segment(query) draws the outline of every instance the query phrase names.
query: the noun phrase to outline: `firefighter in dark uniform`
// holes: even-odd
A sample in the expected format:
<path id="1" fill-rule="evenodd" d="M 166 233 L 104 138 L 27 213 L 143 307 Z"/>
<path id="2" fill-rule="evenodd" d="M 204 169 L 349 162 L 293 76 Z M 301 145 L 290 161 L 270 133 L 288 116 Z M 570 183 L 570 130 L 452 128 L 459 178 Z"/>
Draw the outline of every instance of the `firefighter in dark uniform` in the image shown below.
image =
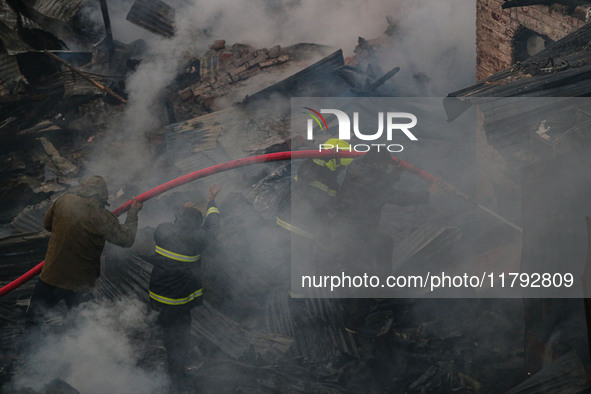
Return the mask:
<path id="1" fill-rule="evenodd" d="M 155 247 L 154 266 L 150 277 L 149 294 L 151 307 L 158 311 L 157 323 L 160 328 L 164 346 L 167 352 L 169 373 L 174 384 L 185 380 L 185 367 L 191 346 L 191 309 L 201 304 L 203 291 L 200 277 L 201 255 L 216 236 L 220 220 L 220 213 L 215 203 L 215 198 L 221 189 L 214 185 L 209 188 L 209 197 L 204 224 L 201 211 L 191 204 L 186 204 L 174 223 L 161 223 L 154 232 Z"/>
<path id="2" fill-rule="evenodd" d="M 341 237 L 337 249 L 340 253 L 335 260 L 342 264 L 342 270 L 350 275 L 357 275 L 369 272 L 383 276 L 390 275 L 392 252 L 394 242 L 391 236 L 378 230 L 382 209 L 387 204 L 405 206 L 429 203 L 431 195 L 440 188 L 440 183 L 436 182 L 428 190 L 410 191 L 397 189 L 395 185 L 400 179 L 404 169 L 392 160 L 390 153 L 384 150 L 371 150 L 363 156 L 356 159 L 349 167 L 338 194 L 338 226 Z M 369 308 L 375 302 L 371 299 L 356 298 L 344 301 L 349 312 L 347 328 L 355 332 L 362 323 Z"/>
<path id="3" fill-rule="evenodd" d="M 425 204 L 429 202 L 429 197 L 436 189 L 409 191 L 397 189 L 395 185 L 400 179 L 404 169 L 395 163 L 388 152 L 384 150 L 372 150 L 356 160 L 349 166 L 338 195 L 338 216 L 347 234 L 344 238 L 343 246 L 346 256 L 354 262 L 365 261 L 371 261 L 374 266 L 379 261 L 390 260 L 390 253 L 393 246 L 393 239 L 388 235 L 381 233 L 378 229 L 382 209 L 387 204 L 402 206 Z"/>
<path id="4" fill-rule="evenodd" d="M 344 158 L 323 159 L 317 158 L 310 158 L 303 162 L 297 170 L 297 175 L 293 178 L 290 197 L 283 200 L 276 218 L 276 224 L 291 233 L 292 283 L 292 290 L 291 295 L 297 297 L 297 289 L 300 285 L 298 278 L 302 275 L 314 275 L 320 267 L 315 266 L 314 262 L 319 260 L 318 255 L 322 250 L 326 233 L 325 228 L 335 202 L 338 188 L 338 174 L 354 159 Z M 334 138 L 325 142 L 341 149 L 346 149 L 350 147 L 345 141 Z"/>

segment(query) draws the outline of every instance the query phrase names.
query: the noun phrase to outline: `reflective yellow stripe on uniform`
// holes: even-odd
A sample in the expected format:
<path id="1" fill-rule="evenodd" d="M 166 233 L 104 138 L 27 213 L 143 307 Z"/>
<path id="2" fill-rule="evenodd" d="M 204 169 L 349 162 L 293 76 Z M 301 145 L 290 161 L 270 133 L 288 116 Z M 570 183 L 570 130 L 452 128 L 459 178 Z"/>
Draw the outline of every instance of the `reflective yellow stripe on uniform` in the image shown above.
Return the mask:
<path id="1" fill-rule="evenodd" d="M 276 217 L 276 224 L 285 229 L 294 233 L 295 234 L 305 238 L 313 239 L 314 235 L 313 234 L 309 232 L 280 219 L 279 217 Z"/>
<path id="2" fill-rule="evenodd" d="M 311 182 L 309 185 L 318 189 L 322 191 L 327 193 L 328 195 L 332 197 L 336 197 L 336 191 L 331 189 L 326 185 L 318 181 L 313 181 L 315 182 Z"/>
<path id="3" fill-rule="evenodd" d="M 155 251 L 156 253 L 168 258 L 179 261 L 184 262 L 194 262 L 199 260 L 200 256 L 201 255 L 190 256 L 179 254 L 165 249 L 157 245 L 156 244 Z"/>
<path id="4" fill-rule="evenodd" d="M 333 171 L 335 171 L 338 166 L 339 166 L 334 158 L 327 161 L 326 161 L 319 159 L 313 159 L 314 163 L 321 166 L 326 167 L 330 170 Z"/>
<path id="5" fill-rule="evenodd" d="M 324 160 L 318 159 L 313 159 L 313 162 L 317 164 L 317 165 L 324 166 L 326 165 L 326 162 Z"/>
<path id="6" fill-rule="evenodd" d="M 186 304 L 195 299 L 203 295 L 203 289 L 199 289 L 188 296 L 183 298 L 175 299 L 164 297 L 156 294 L 149 290 L 149 297 L 161 303 L 172 305 L 181 305 Z"/>
<path id="7" fill-rule="evenodd" d="M 211 207 L 207 210 L 206 215 L 206 217 L 213 213 L 221 214 L 220 213 L 220 212 L 218 208 L 216 207 Z"/>
<path id="8" fill-rule="evenodd" d="M 311 186 L 319 189 L 325 192 L 330 196 L 332 197 L 336 197 L 336 190 L 333 190 L 324 184 L 318 181 L 314 181 L 309 184 Z M 293 180 L 297 182 L 298 180 L 297 174 L 293 179 Z"/>

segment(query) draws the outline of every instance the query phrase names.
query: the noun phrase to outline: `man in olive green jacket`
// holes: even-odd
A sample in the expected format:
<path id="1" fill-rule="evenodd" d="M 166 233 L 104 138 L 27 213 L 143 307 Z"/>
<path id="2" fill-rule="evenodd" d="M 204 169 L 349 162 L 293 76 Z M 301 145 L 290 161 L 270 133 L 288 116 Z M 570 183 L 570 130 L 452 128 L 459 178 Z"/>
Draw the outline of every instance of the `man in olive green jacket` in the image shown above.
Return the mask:
<path id="1" fill-rule="evenodd" d="M 34 289 L 27 313 L 27 324 L 36 325 L 40 323 L 47 310 L 64 300 L 68 308 L 75 306 L 90 295 L 95 282 L 100 274 L 100 258 L 106 241 L 122 247 L 130 247 L 135 239 L 138 222 L 138 213 L 143 205 L 134 199 L 124 224 L 120 224 L 116 216 L 105 208 L 108 197 L 108 190 L 105 180 L 99 176 L 92 176 L 85 180 L 76 194 L 65 194 L 57 198 L 51 205 L 44 218 L 44 226 L 51 234 L 45 261 L 40 277 Z"/>

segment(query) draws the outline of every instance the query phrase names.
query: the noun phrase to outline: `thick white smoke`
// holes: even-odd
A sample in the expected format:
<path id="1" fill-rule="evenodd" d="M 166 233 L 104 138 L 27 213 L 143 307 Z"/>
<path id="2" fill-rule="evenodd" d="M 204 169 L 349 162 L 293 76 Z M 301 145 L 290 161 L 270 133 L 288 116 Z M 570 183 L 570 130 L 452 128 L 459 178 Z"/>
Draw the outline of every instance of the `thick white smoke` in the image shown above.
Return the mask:
<path id="1" fill-rule="evenodd" d="M 126 139 L 127 143 L 123 150 L 111 155 L 107 152 L 91 163 L 91 170 L 125 182 L 122 170 L 132 178 L 144 166 L 150 150 L 142 139 L 144 133 L 159 129 L 165 120 L 164 108 L 159 101 L 165 88 L 172 82 L 180 66 L 191 57 L 199 57 L 214 39 L 225 39 L 227 43 L 246 43 L 258 48 L 279 45 L 286 46 L 301 42 L 311 42 L 343 49 L 345 56 L 352 56 L 359 36 L 370 39 L 382 36 L 388 26 L 387 15 L 396 27 L 392 36 L 379 50 L 378 59 L 384 72 L 395 66 L 401 66 L 401 72 L 390 82 L 396 87 L 416 95 L 442 95 L 470 84 L 474 81 L 475 57 L 475 3 L 469 0 L 450 0 L 443 2 L 401 0 L 397 1 L 377 0 L 362 1 L 352 0 L 303 1 L 231 0 L 186 2 L 181 0 L 167 2 L 176 9 L 176 35 L 168 40 L 149 33 L 140 33 L 139 28 L 124 20 L 130 5 L 110 4 L 114 38 L 123 42 L 129 42 L 140 37 L 146 39 L 149 50 L 136 71 L 126 81 L 129 99 L 122 116 L 111 120 L 111 132 Z M 414 78 L 418 72 L 427 78 L 427 87 L 417 90 Z"/>
<path id="2" fill-rule="evenodd" d="M 312 42 L 343 49 L 346 56 L 352 55 L 359 35 L 368 39 L 381 36 L 387 27 L 386 16 L 390 16 L 397 28 L 390 42 L 392 47 L 383 46 L 381 57 L 391 59 L 392 66 L 400 65 L 403 70 L 408 67 L 427 74 L 438 85 L 453 88 L 448 82 L 452 81 L 460 87 L 473 81 L 475 60 L 474 30 L 475 6 L 470 0 L 450 0 L 445 2 L 372 0 L 363 2 L 350 0 L 306 1 L 272 1 L 254 0 L 246 1 L 223 0 L 214 2 L 202 1 L 177 4 L 176 20 L 177 34 L 171 39 L 162 39 L 155 36 L 148 37 L 150 52 L 126 84 L 130 96 L 124 119 L 117 127 L 136 133 L 150 130 L 158 125 L 158 115 L 153 112 L 155 99 L 173 79 L 180 64 L 187 58 L 182 55 L 197 56 L 215 39 L 224 39 L 229 43 L 240 42 L 259 47 L 268 47 L 279 44 L 284 46 L 302 42 Z M 115 38 L 127 42 L 138 37 L 136 27 L 128 29 L 119 28 L 123 13 L 115 12 L 112 17 Z"/>
<path id="3" fill-rule="evenodd" d="M 83 304 L 73 312 L 77 317 L 72 327 L 62 332 L 46 332 L 42 335 L 31 339 L 31 349 L 24 362 L 17 371 L 13 384 L 15 389 L 29 388 L 39 390 L 56 378 L 60 378 L 83 393 L 138 393 L 161 392 L 167 384 L 166 373 L 159 368 L 149 371 L 137 365 L 146 351 L 146 339 L 150 334 L 151 320 L 146 313 L 147 307 L 140 301 L 133 299 L 125 299 L 118 302 L 101 304 L 97 302 Z"/>
<path id="4" fill-rule="evenodd" d="M 475 52 L 474 33 L 475 6 L 473 0 L 451 0 L 443 2 L 400 0 L 331 0 L 317 1 L 279 0 L 256 0 L 182 1 L 169 2 L 176 10 L 177 35 L 167 40 L 144 31 L 124 20 L 131 2 L 121 3 L 109 2 L 114 39 L 128 43 L 139 38 L 145 39 L 149 49 L 138 68 L 126 81 L 129 100 L 121 116 L 109 120 L 109 134 L 120 136 L 126 145 L 106 149 L 89 163 L 89 172 L 105 175 L 111 184 L 133 183 L 141 191 L 152 185 L 142 185 L 136 174 L 146 163 L 151 148 L 143 138 L 144 133 L 162 128 L 163 108 L 158 102 L 165 89 L 174 79 L 180 66 L 191 57 L 199 57 L 214 39 L 225 39 L 228 44 L 237 42 L 249 44 L 257 48 L 311 42 L 343 49 L 345 56 L 352 56 L 359 36 L 371 39 L 382 35 L 387 27 L 386 16 L 390 16 L 397 27 L 391 39 L 392 46 L 383 48 L 380 56 L 385 68 L 400 66 L 402 71 L 392 82 L 412 86 L 412 73 L 423 72 L 432 79 L 434 88 L 430 92 L 445 93 L 473 82 Z M 143 312 L 147 306 L 137 302 L 127 301 L 105 306 L 85 305 L 76 328 L 58 336 L 50 336 L 41 343 L 15 381 L 17 386 L 37 389 L 59 376 L 84 393 L 127 392 L 148 392 L 161 390 L 166 384 L 165 374 L 148 373 L 137 365 L 140 354 L 129 334 L 149 329 L 148 316 Z"/>

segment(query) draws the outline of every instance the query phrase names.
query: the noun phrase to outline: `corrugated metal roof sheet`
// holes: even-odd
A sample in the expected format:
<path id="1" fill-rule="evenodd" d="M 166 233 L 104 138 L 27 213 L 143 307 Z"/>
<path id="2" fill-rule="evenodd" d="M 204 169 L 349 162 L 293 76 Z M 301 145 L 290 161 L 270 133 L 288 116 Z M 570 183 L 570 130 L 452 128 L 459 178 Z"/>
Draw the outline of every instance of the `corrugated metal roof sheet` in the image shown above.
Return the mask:
<path id="1" fill-rule="evenodd" d="M 54 18 L 59 20 L 66 21 L 70 20 L 78 11 L 82 3 L 82 0 L 36 0 L 34 3 L 33 8 L 44 15 L 50 17 Z"/>
<path id="2" fill-rule="evenodd" d="M 392 252 L 392 256 L 395 256 L 392 262 L 392 272 L 396 272 L 401 267 L 415 256 L 419 254 L 427 254 L 431 253 L 436 254 L 441 251 L 444 247 L 451 245 L 461 237 L 461 231 L 455 227 L 445 227 L 435 224 L 428 223 L 420 227 L 403 240 L 397 243 Z"/>
<path id="3" fill-rule="evenodd" d="M 191 172 L 231 160 L 247 156 L 245 152 L 235 155 L 226 151 L 223 142 L 219 144 L 218 139 L 224 131 L 240 129 L 246 118 L 246 114 L 239 110 L 230 109 L 219 111 L 167 126 L 164 130 L 164 137 L 166 144 L 166 151 L 177 167 L 185 173 Z M 208 183 L 226 184 L 239 181 L 242 177 L 239 170 L 217 174 L 208 178 Z"/>
<path id="4" fill-rule="evenodd" d="M 226 354 L 234 358 L 239 358 L 253 345 L 259 354 L 274 357 L 284 354 L 292 344 L 293 340 L 286 336 L 278 334 L 270 334 L 246 327 L 227 317 L 206 301 L 202 306 L 193 310 L 192 330 L 198 333 L 202 339 L 216 345 Z M 96 284 L 96 292 L 107 299 L 117 299 L 126 295 L 136 296 L 147 302 L 148 298 L 148 286 L 150 278 L 151 264 L 138 255 L 128 250 L 121 254 L 117 255 L 110 253 L 108 247 L 105 253 L 105 274 L 100 276 Z"/>
<path id="5" fill-rule="evenodd" d="M 294 338 L 293 344 L 289 350 L 289 355 L 295 358 L 302 357 L 308 359 L 321 359 L 329 356 L 338 350 L 353 357 L 360 357 L 362 346 L 358 336 L 354 335 L 336 322 L 342 321 L 345 317 L 340 300 L 316 298 L 299 299 L 300 308 L 305 310 L 311 321 L 321 321 L 325 323 L 319 327 L 313 324 L 297 324 L 294 320 L 293 307 L 288 306 L 290 301 L 283 290 L 273 292 L 268 296 L 266 304 L 266 323 L 268 332 L 280 333 Z"/>
<path id="6" fill-rule="evenodd" d="M 13 29 L 16 27 L 17 21 L 17 16 L 11 7 L 8 6 L 5 0 L 0 0 L 0 21 L 4 22 L 8 26 Z M 40 27 L 31 20 L 25 16 L 21 15 L 22 26 L 26 28 L 38 28 Z"/>
<path id="7" fill-rule="evenodd" d="M 96 87 L 83 78 L 78 74 L 68 69 L 64 68 L 61 73 L 61 80 L 63 81 L 64 91 L 64 98 L 78 95 L 101 94 L 103 93 Z M 90 77 L 99 83 L 104 85 L 104 81 L 99 77 L 95 75 L 93 75 Z"/>
<path id="8" fill-rule="evenodd" d="M 198 152 L 214 148 L 216 147 L 216 140 L 221 131 L 220 120 L 224 117 L 217 113 L 213 113 L 170 125 L 165 128 L 165 136 L 168 148 L 177 153 L 190 152 Z"/>
<path id="9" fill-rule="evenodd" d="M 44 232 L 43 221 L 44 216 L 50 205 L 51 201 L 47 200 L 38 204 L 27 207 L 20 212 L 11 222 L 11 226 L 19 232 Z"/>
<path id="10" fill-rule="evenodd" d="M 175 31 L 175 9 L 163 2 L 158 0 L 136 0 L 125 19 L 149 31 L 166 37 L 170 37 L 174 35 Z"/>
<path id="11" fill-rule="evenodd" d="M 26 82 L 25 77 L 21 73 L 15 56 L 8 55 L 4 54 L 0 54 L 0 96 L 10 95 L 15 85 L 22 81 L 22 82 Z"/>
<path id="12" fill-rule="evenodd" d="M 454 119 L 472 104 L 478 104 L 486 122 L 484 128 L 487 141 L 491 146 L 501 152 L 508 168 L 520 168 L 542 158 L 569 151 L 582 143 L 584 136 L 577 127 L 565 127 L 569 132 L 568 138 L 559 138 L 555 141 L 545 141 L 532 132 L 542 120 L 548 120 L 558 112 L 573 113 L 573 108 L 582 107 L 583 101 L 569 101 L 568 97 L 582 97 L 591 95 L 591 64 L 589 56 L 591 49 L 591 25 L 587 25 L 555 43 L 549 48 L 509 69 L 500 72 L 477 84 L 450 94 L 443 102 L 449 119 Z M 536 97 L 527 101 L 521 97 Z M 587 122 L 587 118 L 578 121 Z M 552 98 L 543 101 L 544 97 Z"/>
<path id="13" fill-rule="evenodd" d="M 8 54 L 12 54 L 25 52 L 31 50 L 30 46 L 21 40 L 17 33 L 13 30 L 6 24 L 0 21 L 0 38 Z"/>

